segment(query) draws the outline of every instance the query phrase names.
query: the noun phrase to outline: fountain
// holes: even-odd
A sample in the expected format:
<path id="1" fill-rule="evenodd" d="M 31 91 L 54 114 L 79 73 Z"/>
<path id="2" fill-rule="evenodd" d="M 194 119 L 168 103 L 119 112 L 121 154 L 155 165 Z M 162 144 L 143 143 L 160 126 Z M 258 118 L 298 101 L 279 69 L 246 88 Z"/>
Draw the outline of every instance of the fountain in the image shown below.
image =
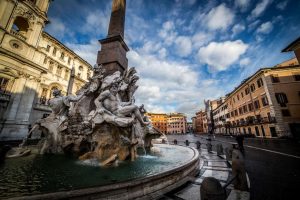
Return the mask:
<path id="1" fill-rule="evenodd" d="M 144 199 L 155 198 L 187 182 L 190 176 L 196 174 L 199 166 L 199 156 L 198 151 L 192 148 L 171 145 L 155 144 L 154 151 L 149 151 L 152 146 L 151 140 L 162 135 L 154 129 L 145 115 L 146 111 L 143 105 L 139 106 L 135 105 L 134 94 L 138 87 L 136 84 L 139 78 L 134 67 L 128 68 L 126 54 L 129 50 L 123 39 L 124 35 L 125 10 L 126 0 L 113 0 L 111 19 L 107 38 L 100 41 L 102 48 L 98 55 L 97 63 L 94 67 L 93 77 L 75 95 L 62 96 L 59 90 L 53 90 L 53 97 L 49 102 L 52 112 L 49 116 L 36 122 L 33 129 L 18 148 L 15 148 L 9 152 L 7 157 L 20 157 L 12 159 L 7 159 L 5 164 L 0 167 L 0 172 L 3 176 L 0 182 L 0 198 L 17 197 L 22 196 L 21 199 L 86 199 L 90 198 L 129 199 L 139 198 Z M 36 148 L 26 146 L 27 140 L 35 129 L 42 131 L 45 136 L 39 143 Z M 148 149 L 149 155 L 145 155 L 144 150 Z M 143 153 L 139 156 L 139 149 L 143 149 Z"/>

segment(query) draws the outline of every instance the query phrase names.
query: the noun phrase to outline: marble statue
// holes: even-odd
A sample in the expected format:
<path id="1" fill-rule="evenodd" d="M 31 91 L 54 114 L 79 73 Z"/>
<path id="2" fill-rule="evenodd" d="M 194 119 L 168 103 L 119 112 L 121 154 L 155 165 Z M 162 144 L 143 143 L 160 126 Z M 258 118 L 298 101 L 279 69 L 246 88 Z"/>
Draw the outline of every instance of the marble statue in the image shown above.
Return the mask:
<path id="1" fill-rule="evenodd" d="M 139 106 L 135 104 L 134 94 L 138 87 L 136 84 L 139 78 L 134 68 L 130 68 L 122 74 L 118 71 L 110 75 L 104 76 L 105 71 L 101 65 L 94 65 L 94 76 L 78 91 L 76 96 L 62 96 L 59 90 L 53 90 L 53 98 L 48 101 L 52 112 L 48 117 L 37 121 L 33 129 L 37 127 L 44 132 L 45 138 L 41 140 L 39 154 L 50 153 L 71 153 L 78 156 L 82 160 L 94 158 L 99 160 L 100 165 L 110 165 L 120 160 L 125 160 L 127 159 L 136 160 L 138 147 L 151 147 L 151 139 L 161 136 L 158 132 L 153 129 L 148 118 L 144 115 L 146 112 L 144 105 Z M 24 146 L 24 141 L 21 146 Z"/>

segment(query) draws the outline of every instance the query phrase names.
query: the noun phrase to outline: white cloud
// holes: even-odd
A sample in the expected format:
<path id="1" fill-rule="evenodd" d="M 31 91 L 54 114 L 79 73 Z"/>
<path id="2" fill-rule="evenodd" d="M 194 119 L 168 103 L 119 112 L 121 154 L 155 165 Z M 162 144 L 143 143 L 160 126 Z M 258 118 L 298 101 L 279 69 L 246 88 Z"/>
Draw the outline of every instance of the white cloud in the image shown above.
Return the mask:
<path id="1" fill-rule="evenodd" d="M 261 24 L 257 30 L 257 33 L 267 34 L 270 33 L 273 29 L 273 24 L 270 22 L 264 22 L 266 23 Z"/>
<path id="2" fill-rule="evenodd" d="M 56 18 L 50 18 L 50 22 L 51 22 L 47 27 L 47 31 L 56 37 L 60 38 L 64 36 L 66 33 L 70 33 L 66 26 L 64 24 L 60 19 Z"/>
<path id="3" fill-rule="evenodd" d="M 248 58 L 244 58 L 240 60 L 240 65 L 243 66 L 249 65 L 251 62 L 252 61 Z"/>
<path id="4" fill-rule="evenodd" d="M 212 40 L 214 36 L 213 34 L 209 34 L 204 32 L 199 32 L 192 36 L 192 42 L 193 48 L 197 49 L 204 45 L 205 45 Z"/>
<path id="5" fill-rule="evenodd" d="M 164 38 L 164 43 L 167 45 L 171 45 L 174 41 L 177 35 L 176 31 L 175 30 L 175 26 L 173 22 L 171 21 L 166 21 L 163 25 L 161 30 L 160 30 L 158 34 L 163 40 Z"/>
<path id="6" fill-rule="evenodd" d="M 180 36 L 176 38 L 175 43 L 176 47 L 176 51 L 177 55 L 181 57 L 185 57 L 189 55 L 192 51 L 192 43 L 190 38 L 185 36 Z"/>
<path id="7" fill-rule="evenodd" d="M 254 9 L 252 11 L 249 19 L 253 19 L 260 16 L 265 10 L 270 3 L 271 5 L 272 0 L 262 0 L 262 1 L 258 3 Z"/>
<path id="8" fill-rule="evenodd" d="M 207 27 L 212 30 L 216 30 L 220 29 L 221 30 L 225 30 L 233 23 L 235 15 L 234 14 L 232 10 L 226 7 L 226 6 L 224 3 L 210 10 L 210 12 L 205 16 L 205 20 L 207 24 Z"/>
<path id="9" fill-rule="evenodd" d="M 104 12 L 103 10 L 97 10 L 94 12 L 89 12 L 89 13 L 85 19 L 85 22 L 83 26 L 78 30 L 82 33 L 91 35 L 95 36 L 101 34 L 106 35 L 107 33 L 109 23 L 109 19 L 110 15 L 109 16 L 108 12 Z"/>
<path id="10" fill-rule="evenodd" d="M 277 8 L 280 10 L 284 10 L 286 7 L 288 3 L 288 0 L 284 1 L 282 1 L 276 5 L 276 9 Z"/>
<path id="11" fill-rule="evenodd" d="M 243 10 L 244 10 L 249 6 L 250 0 L 235 0 L 235 6 L 236 6 L 242 9 Z"/>
<path id="12" fill-rule="evenodd" d="M 198 52 L 198 57 L 199 61 L 208 65 L 212 70 L 217 71 L 222 71 L 226 70 L 239 59 L 239 57 L 245 53 L 248 47 L 248 45 L 244 43 L 244 42 L 240 40 L 235 40 L 237 41 L 227 41 L 219 43 L 213 42 L 209 43 L 206 47 L 201 47 Z"/>
<path id="13" fill-rule="evenodd" d="M 191 68 L 188 64 L 165 60 L 155 55 L 142 53 L 133 50 L 128 53 L 129 66 L 135 66 L 141 78 L 139 81 L 139 89 L 137 90 L 136 97 L 137 104 L 144 104 L 149 112 L 178 112 L 191 113 L 191 116 L 195 111 L 195 105 L 198 105 L 199 99 L 204 98 L 203 94 L 199 92 L 198 82 L 199 84 L 199 74 Z M 208 91 L 205 95 L 209 95 Z"/>
<path id="14" fill-rule="evenodd" d="M 248 30 L 253 30 L 255 27 L 256 29 L 256 27 L 260 22 L 260 20 L 257 20 L 248 25 Z"/>
<path id="15" fill-rule="evenodd" d="M 66 42 L 66 46 L 73 50 L 73 51 L 85 60 L 92 65 L 93 65 L 96 63 L 97 53 L 100 49 L 100 46 L 97 40 L 96 39 L 92 39 L 90 43 L 86 44 L 67 43 Z"/>
<path id="16" fill-rule="evenodd" d="M 177 3 L 181 5 L 184 3 L 189 4 L 187 5 L 192 5 L 196 3 L 197 0 L 175 0 L 176 2 Z"/>
<path id="17" fill-rule="evenodd" d="M 245 30 L 245 26 L 242 24 L 238 24 L 234 25 L 232 29 L 233 35 L 234 36 Z"/>

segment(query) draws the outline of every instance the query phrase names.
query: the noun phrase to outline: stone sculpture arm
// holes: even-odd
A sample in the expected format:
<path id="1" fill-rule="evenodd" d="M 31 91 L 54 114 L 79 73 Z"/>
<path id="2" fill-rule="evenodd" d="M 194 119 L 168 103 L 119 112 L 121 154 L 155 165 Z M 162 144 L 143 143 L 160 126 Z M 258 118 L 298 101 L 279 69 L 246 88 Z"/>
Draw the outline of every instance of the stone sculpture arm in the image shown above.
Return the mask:
<path id="1" fill-rule="evenodd" d="M 95 100 L 94 102 L 96 106 L 96 109 L 97 113 L 102 114 L 105 112 L 109 114 L 113 114 L 105 108 L 102 103 L 105 99 L 109 97 L 110 93 L 108 90 L 106 90 L 101 93 L 100 94 Z"/>

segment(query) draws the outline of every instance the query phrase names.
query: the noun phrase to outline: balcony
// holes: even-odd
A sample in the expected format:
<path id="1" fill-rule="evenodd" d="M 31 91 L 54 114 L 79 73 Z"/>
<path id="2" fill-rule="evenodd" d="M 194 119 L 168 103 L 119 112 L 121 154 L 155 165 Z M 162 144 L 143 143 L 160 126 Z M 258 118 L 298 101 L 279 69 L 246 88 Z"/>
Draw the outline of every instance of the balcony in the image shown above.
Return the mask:
<path id="1" fill-rule="evenodd" d="M 13 29 L 11 29 L 10 33 L 15 36 L 19 38 L 20 39 L 25 41 L 26 39 L 26 37 L 20 33 L 16 31 Z"/>

